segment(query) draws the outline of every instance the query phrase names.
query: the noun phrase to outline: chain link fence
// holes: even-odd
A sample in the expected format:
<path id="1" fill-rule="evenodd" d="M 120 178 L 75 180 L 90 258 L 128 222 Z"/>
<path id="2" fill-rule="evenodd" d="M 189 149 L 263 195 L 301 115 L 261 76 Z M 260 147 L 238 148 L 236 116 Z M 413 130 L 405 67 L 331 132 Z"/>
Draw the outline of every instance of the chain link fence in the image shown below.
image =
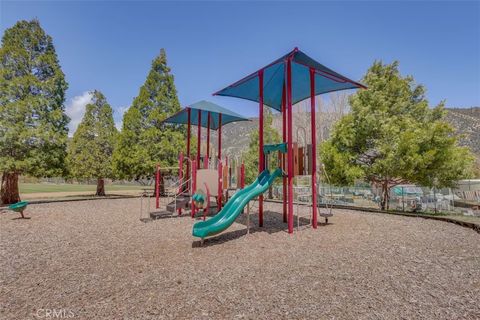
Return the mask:
<path id="1" fill-rule="evenodd" d="M 389 194 L 388 209 L 397 211 L 445 214 L 459 214 L 469 216 L 476 216 L 480 217 L 480 179 L 473 187 L 454 189 L 447 188 L 443 189 L 438 189 L 425 187 L 414 185 L 398 185 L 391 188 Z M 382 193 L 380 189 L 364 185 L 340 187 L 332 186 L 324 183 L 320 183 L 317 190 L 318 198 L 318 203 L 324 205 L 333 205 L 380 209 L 382 201 Z M 296 179 L 294 187 L 294 200 L 298 202 L 311 203 L 311 188 L 308 178 L 301 177 L 300 179 Z M 278 200 L 282 199 L 283 191 L 282 184 L 278 184 L 273 187 L 273 198 Z"/>

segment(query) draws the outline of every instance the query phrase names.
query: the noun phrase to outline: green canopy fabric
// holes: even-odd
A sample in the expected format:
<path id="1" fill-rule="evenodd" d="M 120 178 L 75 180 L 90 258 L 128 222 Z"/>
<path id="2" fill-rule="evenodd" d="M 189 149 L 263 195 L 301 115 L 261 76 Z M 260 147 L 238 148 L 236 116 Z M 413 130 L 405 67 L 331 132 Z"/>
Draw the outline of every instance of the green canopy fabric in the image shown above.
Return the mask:
<path id="1" fill-rule="evenodd" d="M 199 120 L 198 113 L 199 109 L 201 113 L 201 126 L 207 128 L 208 122 L 208 113 L 210 113 L 211 120 L 210 121 L 210 129 L 217 130 L 219 127 L 219 115 L 222 114 L 222 126 L 228 123 L 240 121 L 249 121 L 249 119 L 245 118 L 238 114 L 211 102 L 203 100 L 185 107 L 180 111 L 163 121 L 167 123 L 184 124 L 188 124 L 188 107 L 191 111 L 190 119 L 191 121 L 191 125 L 199 126 Z"/>
<path id="2" fill-rule="evenodd" d="M 315 95 L 341 90 L 361 88 L 366 88 L 364 85 L 349 79 L 330 69 L 314 60 L 296 48 L 294 50 L 280 58 L 263 68 L 264 74 L 263 86 L 264 98 L 264 104 L 281 112 L 282 96 L 282 92 L 286 76 L 286 61 L 290 56 L 292 59 L 292 103 L 295 104 L 310 97 L 310 68 L 315 69 Z M 229 86 L 213 94 L 215 95 L 235 97 L 258 102 L 259 100 L 259 83 L 258 70 L 248 76 Z"/>

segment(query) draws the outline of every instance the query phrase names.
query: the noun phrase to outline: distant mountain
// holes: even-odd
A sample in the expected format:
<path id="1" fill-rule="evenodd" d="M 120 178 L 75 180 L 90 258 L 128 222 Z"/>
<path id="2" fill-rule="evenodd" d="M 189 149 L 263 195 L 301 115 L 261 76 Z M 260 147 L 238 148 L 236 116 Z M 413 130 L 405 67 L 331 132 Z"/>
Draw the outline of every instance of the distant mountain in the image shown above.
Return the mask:
<path id="1" fill-rule="evenodd" d="M 480 157 L 480 107 L 474 107 L 470 108 L 447 108 L 448 113 L 446 118 L 449 123 L 456 129 L 457 133 L 463 136 L 460 140 L 460 144 L 469 147 L 472 152 L 476 154 L 479 159 Z"/>
<path id="2" fill-rule="evenodd" d="M 240 156 L 242 152 L 248 148 L 249 143 L 250 139 L 250 135 L 254 130 L 258 130 L 258 118 L 254 118 L 247 121 L 237 122 L 225 125 L 222 129 L 222 145 L 223 153 L 227 155 L 236 156 Z M 214 141 L 214 146 L 216 147 L 216 140 L 212 140 Z"/>
<path id="3" fill-rule="evenodd" d="M 457 133 L 461 135 L 460 144 L 469 147 L 472 152 L 476 155 L 480 162 L 480 107 L 473 107 L 471 108 L 447 108 L 447 112 L 446 120 L 455 128 Z M 226 154 L 235 155 L 239 155 L 242 151 L 247 150 L 251 132 L 258 129 L 258 118 L 253 118 L 246 122 L 233 123 L 225 126 L 223 130 L 223 148 L 225 148 Z M 335 120 L 340 117 L 327 113 L 323 113 L 317 116 L 317 119 L 328 119 L 322 125 L 322 138 L 327 138 Z M 280 114 L 274 114 L 273 126 L 281 132 L 281 118 Z"/>

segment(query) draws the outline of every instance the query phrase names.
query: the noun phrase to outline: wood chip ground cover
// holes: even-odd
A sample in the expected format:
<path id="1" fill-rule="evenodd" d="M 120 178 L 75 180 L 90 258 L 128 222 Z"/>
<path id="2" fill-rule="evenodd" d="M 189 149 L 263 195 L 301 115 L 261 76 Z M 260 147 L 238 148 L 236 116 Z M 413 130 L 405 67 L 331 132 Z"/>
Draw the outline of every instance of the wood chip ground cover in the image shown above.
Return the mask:
<path id="1" fill-rule="evenodd" d="M 332 319 L 480 319 L 480 235 L 472 230 L 444 222 L 381 214 L 336 210 L 330 225 L 320 225 L 317 230 L 310 229 L 307 209 L 303 211 L 300 229 L 290 236 L 286 231 L 278 204 L 266 204 L 265 228 L 257 228 L 257 215 L 251 215 L 251 233 L 246 237 L 246 218 L 242 215 L 233 226 L 220 236 L 206 240 L 203 247 L 190 235 L 194 220 L 186 216 L 160 219 L 146 223 L 139 220 L 140 199 L 119 199 L 31 205 L 26 212 L 31 220 L 14 220 L 15 214 L 0 213 L 0 319 L 33 319 L 45 317 L 45 310 L 63 310 L 78 319 Z"/>

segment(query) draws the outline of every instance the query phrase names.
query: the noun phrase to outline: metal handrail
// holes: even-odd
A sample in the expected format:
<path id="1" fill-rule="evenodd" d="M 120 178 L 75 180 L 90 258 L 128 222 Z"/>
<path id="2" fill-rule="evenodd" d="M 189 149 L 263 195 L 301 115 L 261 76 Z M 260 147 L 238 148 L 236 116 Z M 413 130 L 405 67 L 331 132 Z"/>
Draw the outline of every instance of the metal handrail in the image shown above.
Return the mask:
<path id="1" fill-rule="evenodd" d="M 173 187 L 170 188 L 177 191 L 171 192 L 167 192 L 165 189 L 165 193 L 167 201 L 171 200 L 169 199 L 171 198 L 175 198 L 175 201 L 178 195 L 180 195 L 180 192 L 178 192 L 179 188 L 191 181 L 191 178 L 184 180 L 182 180 L 181 184 L 179 181 L 173 184 Z M 189 193 L 190 195 L 190 192 Z"/>
<path id="2" fill-rule="evenodd" d="M 173 198 L 174 204 L 174 214 L 177 210 L 177 200 L 178 196 L 182 194 L 182 193 L 178 191 L 174 194 Z M 176 186 L 175 190 L 181 190 L 182 187 L 192 179 L 190 178 L 189 178 L 177 186 Z M 192 193 L 188 192 L 189 195 L 192 195 L 190 194 Z"/>

